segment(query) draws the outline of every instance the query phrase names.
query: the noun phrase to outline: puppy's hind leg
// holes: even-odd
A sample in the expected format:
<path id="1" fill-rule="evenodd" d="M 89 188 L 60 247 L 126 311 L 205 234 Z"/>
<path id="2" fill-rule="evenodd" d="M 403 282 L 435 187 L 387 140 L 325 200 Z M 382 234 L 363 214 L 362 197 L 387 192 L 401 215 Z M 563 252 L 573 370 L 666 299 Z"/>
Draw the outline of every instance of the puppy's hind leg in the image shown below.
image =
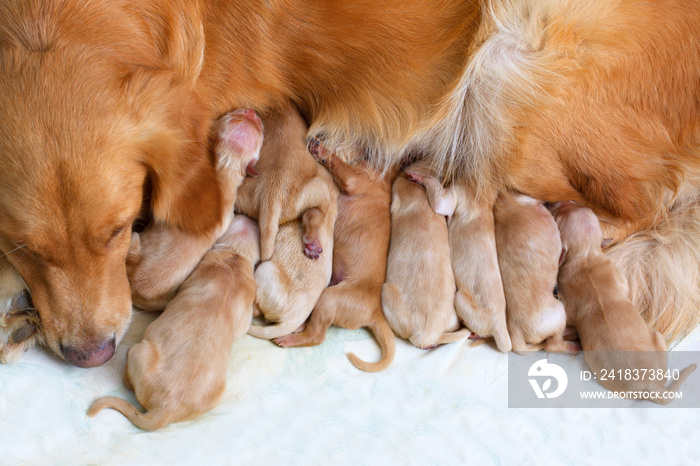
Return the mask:
<path id="1" fill-rule="evenodd" d="M 468 337 L 472 333 L 470 329 L 466 328 L 462 328 L 452 332 L 446 332 L 441 335 L 435 344 L 435 346 L 445 344 L 456 342 L 462 339 Z"/>
<path id="2" fill-rule="evenodd" d="M 365 176 L 356 168 L 346 162 L 333 153 L 325 149 L 325 148 L 316 137 L 309 140 L 309 150 L 316 160 L 327 169 L 342 192 L 353 194 L 358 183 L 353 183 L 354 178 Z"/>
<path id="3" fill-rule="evenodd" d="M 312 313 L 307 324 L 301 332 L 280 337 L 273 340 L 279 347 L 296 347 L 315 346 L 321 344 L 325 339 L 327 330 L 332 323 L 334 314 L 333 308 L 324 305 L 324 296 L 326 296 L 326 291 L 332 288 L 328 288 L 321 296 Z"/>
<path id="4" fill-rule="evenodd" d="M 546 341 L 544 348 L 547 352 L 555 352 L 576 353 L 582 350 L 581 346 L 578 342 L 572 341 L 565 341 L 563 338 L 563 334 L 557 334 L 549 337 Z"/>
<path id="5" fill-rule="evenodd" d="M 317 260 L 323 251 L 320 239 L 319 229 L 323 222 L 324 218 L 324 213 L 318 208 L 312 208 L 305 211 L 302 217 L 303 234 L 304 254 L 312 260 Z"/>

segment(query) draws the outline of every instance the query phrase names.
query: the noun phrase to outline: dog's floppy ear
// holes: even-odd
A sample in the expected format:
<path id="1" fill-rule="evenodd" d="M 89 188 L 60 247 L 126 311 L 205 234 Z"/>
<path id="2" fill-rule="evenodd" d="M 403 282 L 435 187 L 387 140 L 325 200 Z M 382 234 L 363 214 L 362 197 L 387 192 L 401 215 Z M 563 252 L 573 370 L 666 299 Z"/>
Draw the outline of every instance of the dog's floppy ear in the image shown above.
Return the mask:
<path id="1" fill-rule="evenodd" d="M 167 130 L 151 137 L 149 141 L 148 154 L 146 160 L 152 185 L 151 198 L 151 210 L 154 221 L 171 225 L 196 234 L 204 234 L 217 227 L 221 219 L 221 195 L 214 162 L 207 147 L 200 143 L 178 141 L 177 137 Z"/>

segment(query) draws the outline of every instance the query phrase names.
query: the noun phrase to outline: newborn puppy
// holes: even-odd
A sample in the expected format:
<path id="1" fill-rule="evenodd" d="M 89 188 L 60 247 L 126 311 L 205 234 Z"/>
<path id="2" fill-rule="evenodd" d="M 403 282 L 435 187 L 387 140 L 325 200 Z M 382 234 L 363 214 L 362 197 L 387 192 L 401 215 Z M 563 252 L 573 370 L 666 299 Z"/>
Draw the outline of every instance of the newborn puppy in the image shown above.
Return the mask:
<path id="1" fill-rule="evenodd" d="M 445 217 L 434 212 L 429 203 L 424 187 L 407 179 L 407 173 L 418 182 L 428 173 L 420 162 L 407 167 L 406 174 L 401 175 L 393 182 L 391 212 L 391 237 L 387 264 L 386 281 L 382 288 L 381 299 L 385 317 L 395 334 L 408 340 L 417 347 L 428 349 L 440 344 L 456 341 L 470 333 L 467 329 L 458 330 L 460 326 L 453 304 L 456 289 L 450 258 L 447 227 Z"/>
<path id="2" fill-rule="evenodd" d="M 0 363 L 6 364 L 16 362 L 24 352 L 38 344 L 44 344 L 43 335 L 41 331 L 41 323 L 37 313 L 33 308 L 32 302 L 25 283 L 19 274 L 3 254 L 0 258 L 0 292 L 4 294 L 0 298 Z"/>
<path id="3" fill-rule="evenodd" d="M 298 329 L 310 315 L 323 290 L 328 286 L 332 273 L 333 229 L 337 214 L 336 200 L 338 191 L 329 174 L 324 170 L 326 178 L 326 189 L 334 201 L 325 213 L 316 208 L 308 209 L 304 214 L 302 220 L 293 220 L 279 227 L 271 260 L 260 263 L 255 272 L 255 280 L 258 285 L 255 302 L 255 315 L 262 313 L 265 319 L 274 325 L 251 325 L 248 334 L 259 338 L 271 339 L 287 335 Z M 317 224 L 317 237 L 324 246 L 326 252 L 317 260 L 312 260 L 304 254 L 299 246 L 304 236 L 304 224 Z"/>
<path id="4" fill-rule="evenodd" d="M 492 204 L 477 201 L 469 191 L 464 178 L 458 178 L 449 188 L 443 189 L 436 178 L 426 177 L 423 182 L 432 206 L 436 213 L 440 212 L 448 217 L 448 231 L 451 261 L 457 290 L 454 301 L 454 305 L 457 316 L 474 334 L 470 338 L 494 337 L 497 346 L 500 351 L 507 352 L 511 350 L 512 346 L 506 322 L 506 302 L 500 273 L 496 245 Z"/>
<path id="5" fill-rule="evenodd" d="M 334 154 L 326 151 L 316 139 L 310 145 L 310 149 L 315 158 L 330 172 L 341 191 L 338 201 L 338 214 L 335 224 L 331 286 L 324 290 L 314 308 L 308 323 L 302 332 L 278 338 L 274 341 L 281 347 L 318 345 L 324 341 L 328 327 L 332 324 L 353 330 L 365 326 L 372 330 L 383 351 L 383 357 L 376 363 L 366 363 L 350 352 L 347 357 L 359 369 L 370 372 L 381 371 L 390 365 L 395 355 L 395 338 L 382 312 L 381 291 L 386 275 L 386 259 L 388 254 L 391 224 L 390 204 L 391 200 L 391 184 L 396 175 L 396 170 L 391 171 L 383 177 L 365 162 L 353 167 Z"/>
<path id="6" fill-rule="evenodd" d="M 307 150 L 306 137 L 308 128 L 296 109 L 290 105 L 265 119 L 266 135 L 259 162 L 256 167 L 261 174 L 257 177 L 246 179 L 239 189 L 235 207 L 236 211 L 258 220 L 261 233 L 261 261 L 267 261 L 272 257 L 279 226 L 302 217 L 304 233 L 299 246 L 307 257 L 315 260 L 319 258 L 324 249 L 329 249 L 330 245 L 320 241 L 320 221 L 325 217 L 331 205 L 336 203 L 336 198 L 331 196 L 327 187 L 327 174 L 323 168 L 314 161 Z M 320 211 L 321 215 L 302 215 L 309 209 Z"/>
<path id="7" fill-rule="evenodd" d="M 558 265 L 561 252 L 561 243 L 557 226 L 552 216 L 542 203 L 527 196 L 503 192 L 497 199 L 494 210 L 496 242 L 499 264 L 506 301 L 507 325 L 514 351 L 536 351 L 544 348 L 548 351 L 577 351 L 578 347 L 575 343 L 562 340 L 567 322 L 564 307 L 553 295 L 557 279 Z"/>
<path id="8" fill-rule="evenodd" d="M 215 126 L 216 141 L 215 150 L 217 177 L 222 194 L 221 213 L 222 223 L 209 235 L 195 235 L 160 224 L 152 224 L 139 234 L 133 233 L 131 246 L 127 260 L 127 272 L 130 282 L 134 306 L 146 310 L 161 310 L 174 296 L 179 286 L 195 268 L 206 251 L 210 249 L 215 240 L 225 232 L 233 216 L 233 210 L 237 189 L 247 174 L 258 175 L 254 167 L 259 157 L 263 136 L 262 122 L 252 110 L 237 109 L 223 116 Z"/>
<path id="9" fill-rule="evenodd" d="M 643 369 L 666 372 L 668 366 L 665 341 L 660 333 L 651 330 L 629 300 L 627 282 L 601 248 L 603 237 L 599 222 L 592 210 L 568 201 L 556 204 L 551 208 L 560 230 L 564 254 L 558 277 L 559 292 L 565 305 L 569 324 L 576 327 L 584 352 L 584 358 L 592 371 L 600 374 L 602 369 L 610 370 Z M 696 366 L 692 365 L 681 371 L 680 377 L 667 389 L 660 380 L 628 380 L 618 377 L 614 379 L 599 380 L 602 386 L 614 391 L 676 391 L 687 377 L 695 370 Z M 661 404 L 670 403 L 673 398 L 656 398 L 651 400 Z"/>
<path id="10" fill-rule="evenodd" d="M 255 222 L 243 216 L 236 216 L 225 233 L 205 256 L 187 280 L 183 283 L 174 299 L 168 303 L 161 316 L 148 327 L 142 341 L 129 349 L 124 378 L 125 386 L 135 390 L 136 398 L 146 411 L 142 413 L 125 400 L 113 396 L 97 399 L 87 413 L 94 417 L 102 408 L 112 408 L 122 413 L 136 426 L 145 430 L 159 429 L 170 423 L 194 419 L 214 407 L 219 401 L 225 389 L 225 378 L 233 341 L 245 333 L 250 325 L 256 286 L 253 276 L 254 265 L 259 259 L 259 232 Z"/>

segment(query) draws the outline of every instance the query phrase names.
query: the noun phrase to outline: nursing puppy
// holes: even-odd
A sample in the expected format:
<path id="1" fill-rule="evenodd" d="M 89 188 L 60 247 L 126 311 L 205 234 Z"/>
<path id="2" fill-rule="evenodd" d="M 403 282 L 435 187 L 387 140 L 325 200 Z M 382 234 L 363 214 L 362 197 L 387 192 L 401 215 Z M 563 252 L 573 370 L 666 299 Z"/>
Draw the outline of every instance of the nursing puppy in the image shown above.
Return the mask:
<path id="1" fill-rule="evenodd" d="M 308 209 L 301 220 L 293 220 L 279 227 L 277 234 L 273 255 L 269 261 L 261 262 L 255 272 L 255 280 L 258 286 L 255 301 L 254 312 L 256 316 L 262 314 L 267 322 L 273 325 L 251 325 L 248 333 L 258 338 L 271 339 L 287 335 L 298 329 L 310 315 L 323 290 L 327 287 L 331 279 L 333 260 L 333 228 L 337 213 L 337 207 L 330 205 L 325 215 L 317 208 Z M 325 252 L 315 261 L 306 256 L 299 247 L 305 234 L 304 223 L 312 223 L 317 225 L 317 238 L 324 244 Z M 337 196 L 337 188 L 327 173 L 328 179 L 327 189 L 334 200 Z"/>
<path id="2" fill-rule="evenodd" d="M 323 168 L 316 163 L 308 152 L 306 141 L 307 127 L 297 110 L 290 105 L 286 105 L 281 111 L 266 118 L 266 139 L 256 168 L 261 174 L 254 179 L 245 180 L 239 189 L 235 207 L 237 211 L 258 220 L 261 233 L 261 261 L 267 261 L 272 257 L 279 226 L 296 219 L 302 218 L 304 227 L 303 241 L 299 244 L 308 258 L 318 259 L 324 248 L 329 248 L 331 244 L 324 244 L 319 237 L 320 221 L 326 216 L 331 204 L 336 202 L 328 188 L 328 177 Z M 310 209 L 316 209 L 321 215 L 303 215 Z"/>
<path id="3" fill-rule="evenodd" d="M 503 192 L 497 200 L 494 210 L 496 245 L 506 304 L 507 326 L 514 351 L 536 351 L 544 348 L 548 351 L 577 351 L 577 344 L 563 340 L 566 323 L 566 314 L 563 305 L 552 295 L 556 285 L 561 246 L 557 226 L 552 216 L 542 203 L 527 196 Z"/>
<path id="4" fill-rule="evenodd" d="M 455 310 L 459 318 L 474 334 L 470 338 L 493 337 L 499 350 L 505 352 L 511 351 L 512 346 L 506 322 L 506 303 L 497 255 L 493 209 L 490 203 L 477 200 L 470 191 L 464 179 L 459 177 L 449 188 L 442 188 L 436 178 L 426 177 L 422 184 L 426 187 L 429 199 L 434 210 L 444 212 L 448 217 L 448 232 L 451 261 L 457 290 L 454 301 Z"/>
<path id="5" fill-rule="evenodd" d="M 149 225 L 141 234 L 133 233 L 131 246 L 127 258 L 127 273 L 130 281 L 133 303 L 136 307 L 146 310 L 161 310 L 174 296 L 179 286 L 190 275 L 205 253 L 226 230 L 233 217 L 233 208 L 238 188 L 247 175 L 258 175 L 254 167 L 258 160 L 263 139 L 263 124 L 253 110 L 239 109 L 225 114 L 217 123 L 214 129 L 217 179 L 222 193 L 220 220 L 218 227 L 205 234 L 196 234 L 159 223 Z"/>
<path id="6" fill-rule="evenodd" d="M 445 217 L 434 212 L 429 203 L 424 187 L 408 179 L 407 174 L 417 180 L 425 174 L 424 166 L 414 163 L 394 181 L 392 188 L 391 221 L 391 237 L 387 262 L 386 281 L 382 288 L 381 300 L 385 317 L 395 334 L 410 341 L 415 346 L 426 349 L 441 344 L 456 341 L 468 335 L 468 329 L 457 330 L 461 327 L 453 305 L 456 288 L 450 258 L 447 227 Z"/>
<path id="7" fill-rule="evenodd" d="M 560 295 L 565 305 L 568 323 L 576 327 L 584 352 L 584 358 L 592 371 L 600 373 L 601 369 L 614 370 L 635 369 L 653 371 L 660 369 L 665 374 L 668 367 L 666 342 L 659 332 L 652 331 L 642 318 L 629 299 L 627 282 L 601 248 L 603 237 L 598 219 L 591 210 L 573 202 L 569 201 L 554 204 L 552 210 L 561 234 L 564 256 L 559 272 L 558 282 Z M 669 392 L 676 391 L 684 381 L 697 367 L 693 364 L 680 372 L 680 377 L 667 388 L 658 380 L 627 380 L 620 378 L 600 380 L 600 384 L 613 391 L 650 391 Z M 652 398 L 651 400 L 661 404 L 669 404 L 674 398 Z"/>
<path id="8" fill-rule="evenodd" d="M 124 375 L 125 386 L 134 390 L 137 399 L 146 412 L 142 413 L 124 399 L 111 396 L 98 399 L 88 411 L 88 416 L 94 416 L 104 408 L 116 409 L 123 414 L 136 426 L 145 430 L 159 429 L 171 423 L 194 419 L 214 407 L 224 393 L 226 372 L 233 341 L 245 333 L 250 325 L 256 286 L 253 276 L 254 265 L 259 259 L 259 233 L 255 221 L 243 216 L 236 216 L 227 230 L 183 284 L 174 299 L 168 303 L 161 316 L 147 328 L 143 341 L 130 348 Z"/>
<path id="9" fill-rule="evenodd" d="M 355 354 L 349 352 L 348 357 L 355 366 L 363 371 L 374 372 L 383 370 L 392 363 L 395 353 L 395 337 L 384 316 L 381 303 L 381 292 L 386 274 L 386 259 L 388 254 L 391 229 L 391 185 L 398 171 L 392 169 L 383 176 L 364 161 L 355 166 L 347 163 L 332 152 L 328 151 L 316 140 L 309 145 L 312 154 L 330 173 L 341 191 L 338 200 L 338 213 L 334 230 L 333 261 L 331 285 L 323 291 L 303 331 L 274 340 L 280 347 L 309 346 L 318 345 L 324 341 L 327 329 L 331 325 L 354 329 L 366 326 L 371 329 L 382 349 L 383 355 L 377 363 L 368 363 L 359 359 Z"/>

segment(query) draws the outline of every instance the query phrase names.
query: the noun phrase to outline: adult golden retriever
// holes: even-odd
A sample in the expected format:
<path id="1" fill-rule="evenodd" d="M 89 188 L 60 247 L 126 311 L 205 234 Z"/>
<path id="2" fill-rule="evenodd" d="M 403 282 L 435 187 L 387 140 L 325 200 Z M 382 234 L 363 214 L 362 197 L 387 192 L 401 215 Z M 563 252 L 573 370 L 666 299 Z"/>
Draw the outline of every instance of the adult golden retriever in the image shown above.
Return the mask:
<path id="1" fill-rule="evenodd" d="M 28 284 L 51 348 L 70 362 L 87 368 L 108 360 L 128 323 L 131 305 L 125 265 L 130 227 L 141 206 L 144 186 L 152 186 L 152 210 L 155 221 L 198 234 L 216 225 L 220 202 L 208 140 L 213 120 L 232 108 L 251 107 L 264 113 L 292 100 L 328 146 L 351 145 L 364 150 L 379 166 L 386 166 L 413 151 L 430 157 L 446 178 L 465 175 L 473 192 L 488 202 L 504 186 L 544 201 L 574 200 L 592 208 L 604 223 L 606 235 L 617 243 L 609 253 L 630 280 L 633 300 L 653 326 L 671 338 L 699 321 L 700 187 L 700 2 L 693 0 L 438 0 L 218 0 L 6 0 L 0 6 L 0 248 Z"/>

